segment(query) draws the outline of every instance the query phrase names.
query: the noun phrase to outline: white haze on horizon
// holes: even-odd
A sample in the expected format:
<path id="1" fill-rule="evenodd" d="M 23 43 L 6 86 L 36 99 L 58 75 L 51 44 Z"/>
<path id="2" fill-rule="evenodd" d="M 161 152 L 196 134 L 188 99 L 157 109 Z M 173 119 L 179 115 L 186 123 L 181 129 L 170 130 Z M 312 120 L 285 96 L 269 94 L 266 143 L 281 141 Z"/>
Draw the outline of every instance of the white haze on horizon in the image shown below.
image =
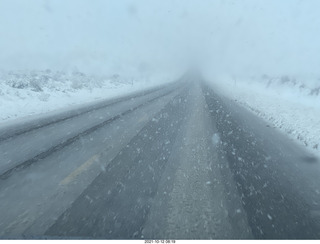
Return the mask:
<path id="1" fill-rule="evenodd" d="M 320 60 L 320 17 L 319 13 L 320 1 L 316 0 L 164 0 L 37 0 L 0 0 L 0 70 L 33 69 L 77 70 L 90 73 L 105 74 L 117 73 L 131 75 L 161 73 L 179 73 L 191 65 L 195 64 L 213 73 L 248 74 L 287 74 L 302 75 L 319 74 Z"/>

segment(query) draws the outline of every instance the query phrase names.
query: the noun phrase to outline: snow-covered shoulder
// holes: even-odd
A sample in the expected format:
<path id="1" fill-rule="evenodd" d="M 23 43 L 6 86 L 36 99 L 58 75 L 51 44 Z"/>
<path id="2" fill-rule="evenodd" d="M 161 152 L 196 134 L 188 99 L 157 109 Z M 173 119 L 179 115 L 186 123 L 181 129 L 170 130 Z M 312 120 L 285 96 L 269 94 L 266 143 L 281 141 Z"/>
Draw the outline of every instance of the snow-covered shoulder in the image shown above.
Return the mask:
<path id="1" fill-rule="evenodd" d="M 80 72 L 67 73 L 61 72 L 54 72 L 46 69 L 46 71 L 18 72 L 0 72 L 0 125 L 17 122 L 19 120 L 23 120 L 49 113 L 61 111 L 101 100 L 113 98 L 126 95 L 135 92 L 151 88 L 172 80 L 166 77 L 156 77 L 152 79 L 142 78 L 132 78 L 122 77 L 118 75 L 114 75 L 106 77 L 100 77 L 90 76 Z"/>
<path id="2" fill-rule="evenodd" d="M 266 75 L 259 77 L 242 78 L 229 76 L 221 76 L 217 77 L 210 82 L 217 92 L 233 100 L 262 118 L 272 123 L 275 128 L 278 128 L 292 138 L 305 146 L 320 155 L 320 80 L 316 78 L 291 77 L 287 76 L 271 77 Z"/>

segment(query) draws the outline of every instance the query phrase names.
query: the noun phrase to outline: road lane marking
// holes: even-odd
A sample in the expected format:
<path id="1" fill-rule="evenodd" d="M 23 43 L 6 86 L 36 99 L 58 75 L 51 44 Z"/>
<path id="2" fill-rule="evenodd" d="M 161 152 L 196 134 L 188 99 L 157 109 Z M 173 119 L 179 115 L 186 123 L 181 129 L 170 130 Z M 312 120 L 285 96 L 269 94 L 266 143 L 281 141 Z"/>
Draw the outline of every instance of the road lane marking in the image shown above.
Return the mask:
<path id="1" fill-rule="evenodd" d="M 144 121 L 148 120 L 149 117 L 148 117 L 146 113 L 145 113 L 139 118 L 138 123 L 144 122 Z"/>
<path id="2" fill-rule="evenodd" d="M 98 161 L 99 157 L 98 153 L 97 155 L 95 155 L 88 160 L 75 170 L 72 172 L 58 184 L 61 185 L 66 185 L 70 183 L 72 181 L 78 176 L 90 167 L 94 162 Z"/>

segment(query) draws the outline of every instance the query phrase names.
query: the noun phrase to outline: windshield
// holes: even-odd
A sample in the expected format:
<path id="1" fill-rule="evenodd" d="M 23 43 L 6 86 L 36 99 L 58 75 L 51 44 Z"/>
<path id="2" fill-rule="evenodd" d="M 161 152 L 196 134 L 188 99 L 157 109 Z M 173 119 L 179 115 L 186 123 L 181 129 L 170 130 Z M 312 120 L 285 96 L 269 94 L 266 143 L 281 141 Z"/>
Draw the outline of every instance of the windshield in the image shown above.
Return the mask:
<path id="1" fill-rule="evenodd" d="M 240 239 L 320 239 L 320 234 L 320 68 L 319 0 L 282 0 L 174 0 L 153 1 L 145 0 L 0 0 L 0 239 L 139 239 L 149 243 L 173 243 L 177 240 Z"/>

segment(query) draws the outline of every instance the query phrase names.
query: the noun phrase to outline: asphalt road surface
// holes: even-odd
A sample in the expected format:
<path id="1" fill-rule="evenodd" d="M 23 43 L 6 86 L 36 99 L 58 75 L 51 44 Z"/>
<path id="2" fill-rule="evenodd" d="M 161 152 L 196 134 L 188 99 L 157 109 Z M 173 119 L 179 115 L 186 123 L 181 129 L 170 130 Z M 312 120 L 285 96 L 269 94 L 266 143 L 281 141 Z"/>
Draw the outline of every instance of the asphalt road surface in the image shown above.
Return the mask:
<path id="1" fill-rule="evenodd" d="M 0 238 L 53 239 L 320 239 L 320 174 L 319 159 L 315 157 L 264 121 L 214 91 L 202 81 L 184 82 L 180 81 L 166 86 L 95 104 L 73 110 L 56 113 L 46 117 L 28 120 L 5 127 L 0 130 Z"/>

